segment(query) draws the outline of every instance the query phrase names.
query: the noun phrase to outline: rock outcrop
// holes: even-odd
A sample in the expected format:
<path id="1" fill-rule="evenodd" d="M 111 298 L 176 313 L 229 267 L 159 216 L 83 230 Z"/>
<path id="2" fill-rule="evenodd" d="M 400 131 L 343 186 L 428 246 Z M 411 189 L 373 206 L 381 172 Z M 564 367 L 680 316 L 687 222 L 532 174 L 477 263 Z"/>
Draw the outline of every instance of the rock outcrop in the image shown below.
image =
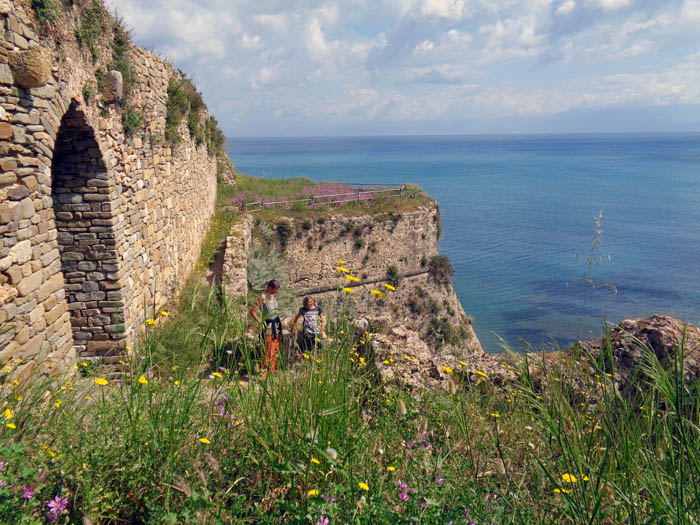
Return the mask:
<path id="1" fill-rule="evenodd" d="M 422 388 L 439 385 L 444 388 L 452 388 L 455 376 L 459 378 L 460 387 L 466 387 L 487 379 L 493 386 L 502 387 L 521 380 L 519 373 L 526 359 L 529 376 L 536 390 L 546 389 L 549 376 L 543 373 L 547 369 L 559 381 L 567 382 L 577 400 L 592 402 L 591 395 L 602 394 L 602 390 L 596 393 L 591 390 L 590 384 L 599 385 L 606 381 L 625 397 L 630 396 L 654 379 L 645 374 L 646 355 L 651 350 L 665 370 L 680 369 L 682 356 L 683 377 L 688 385 L 700 380 L 700 328 L 665 315 L 655 315 L 647 318 L 624 320 L 610 330 L 609 340 L 595 340 L 583 342 L 578 349 L 571 348 L 562 352 L 533 353 L 525 355 L 475 353 L 458 358 L 448 351 L 436 352 L 429 348 L 417 333 L 403 326 L 396 326 L 385 334 L 373 334 L 371 344 L 375 359 L 375 365 L 384 381 L 401 383 L 413 388 Z M 369 325 L 367 321 L 358 321 L 360 327 Z M 612 355 L 612 362 L 606 358 Z"/>

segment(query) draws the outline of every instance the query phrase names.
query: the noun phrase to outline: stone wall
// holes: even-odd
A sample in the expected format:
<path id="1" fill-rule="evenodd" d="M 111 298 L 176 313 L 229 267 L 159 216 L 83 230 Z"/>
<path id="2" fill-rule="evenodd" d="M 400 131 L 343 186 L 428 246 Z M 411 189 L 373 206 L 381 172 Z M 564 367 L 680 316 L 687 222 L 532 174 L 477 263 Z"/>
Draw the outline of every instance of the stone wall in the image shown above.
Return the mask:
<path id="1" fill-rule="evenodd" d="M 213 210 L 216 188 L 216 162 L 203 146 L 197 147 L 184 124 L 179 128 L 184 140 L 175 148 L 164 140 L 168 81 L 179 73 L 157 56 L 133 46 L 128 54 L 136 75 L 129 102 L 130 111 L 142 115 L 145 129 L 129 135 L 121 122 L 126 109 L 115 102 L 114 93 L 91 94 L 85 85 L 95 85 L 95 71 L 109 61 L 110 49 L 102 49 L 95 60 L 75 41 L 77 6 L 71 8 L 57 23 L 37 23 L 27 0 L 0 1 L 0 103 L 0 366 L 12 361 L 13 374 L 21 379 L 38 367 L 40 372 L 61 371 L 72 365 L 76 357 L 115 361 L 136 335 L 144 320 L 173 296 L 193 268 Z"/>
<path id="2" fill-rule="evenodd" d="M 226 240 L 226 244 L 223 263 L 222 281 L 225 291 L 229 297 L 246 299 L 248 286 L 247 277 L 247 269 L 249 254 L 251 246 L 251 230 L 253 221 L 251 215 L 243 215 L 233 226 Z"/>

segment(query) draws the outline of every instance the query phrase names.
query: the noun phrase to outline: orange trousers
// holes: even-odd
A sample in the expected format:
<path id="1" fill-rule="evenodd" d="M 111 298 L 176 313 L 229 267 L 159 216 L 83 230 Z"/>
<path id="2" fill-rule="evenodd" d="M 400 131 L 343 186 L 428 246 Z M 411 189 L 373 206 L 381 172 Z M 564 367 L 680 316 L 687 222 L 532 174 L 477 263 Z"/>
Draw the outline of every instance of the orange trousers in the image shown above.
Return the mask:
<path id="1" fill-rule="evenodd" d="M 265 339 L 265 355 L 263 361 L 263 366 L 267 372 L 275 372 L 275 370 L 278 354 L 280 341 L 279 337 L 273 339 L 271 334 L 266 334 Z"/>

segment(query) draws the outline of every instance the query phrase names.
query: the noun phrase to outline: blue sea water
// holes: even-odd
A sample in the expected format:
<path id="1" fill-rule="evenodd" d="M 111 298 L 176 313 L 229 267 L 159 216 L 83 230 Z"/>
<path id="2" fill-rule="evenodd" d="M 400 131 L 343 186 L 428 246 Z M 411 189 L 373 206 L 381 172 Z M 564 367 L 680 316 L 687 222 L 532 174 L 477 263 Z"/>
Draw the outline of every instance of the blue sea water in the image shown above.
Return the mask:
<path id="1" fill-rule="evenodd" d="M 455 269 L 454 287 L 466 310 L 473 318 L 477 334 L 487 352 L 502 352 L 499 336 L 516 350 L 526 343 L 537 347 L 567 344 L 579 337 L 598 336 L 603 322 L 663 312 L 694 323 L 700 321 L 700 134 L 653 135 L 431 136 L 229 139 L 227 150 L 238 172 L 265 177 L 306 176 L 319 181 L 418 184 L 440 202 L 444 232 L 440 242 L 440 252 L 450 258 Z M 595 220 L 602 209 L 602 245 L 594 249 Z M 585 285 L 586 274 L 594 284 Z"/>

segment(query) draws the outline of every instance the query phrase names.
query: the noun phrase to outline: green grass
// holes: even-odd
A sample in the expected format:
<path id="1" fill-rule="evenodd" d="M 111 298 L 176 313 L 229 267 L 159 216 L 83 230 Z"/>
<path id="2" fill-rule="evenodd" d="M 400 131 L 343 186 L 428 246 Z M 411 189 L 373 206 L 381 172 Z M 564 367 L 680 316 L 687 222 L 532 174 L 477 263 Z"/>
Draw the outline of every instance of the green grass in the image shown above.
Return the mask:
<path id="1" fill-rule="evenodd" d="M 356 215 L 375 214 L 379 216 L 384 215 L 396 217 L 402 212 L 411 211 L 420 206 L 435 205 L 435 201 L 417 186 L 408 185 L 402 196 L 381 197 L 356 203 L 352 201 L 342 205 L 308 207 L 305 203 L 298 202 L 289 207 L 276 206 L 255 212 L 255 217 L 268 222 L 275 222 L 281 217 L 286 217 L 302 220 L 317 220 L 333 214 Z M 254 202 L 256 198 L 264 197 L 274 200 L 288 200 L 293 195 L 307 188 L 320 184 L 306 177 L 298 177 L 281 179 L 263 178 L 242 174 L 237 174 L 237 185 L 231 188 L 230 199 L 239 205 L 245 202 Z"/>
<path id="2" fill-rule="evenodd" d="M 437 387 L 411 393 L 399 384 L 384 385 L 378 380 L 368 345 L 361 344 L 344 318 L 334 320 L 326 348 L 316 354 L 282 361 L 281 371 L 262 380 L 255 374 L 260 345 L 244 336 L 245 325 L 232 314 L 236 307 L 217 297 L 211 324 L 192 329 L 189 352 L 199 352 L 199 362 L 188 366 L 156 364 L 158 354 L 182 348 L 163 348 L 162 327 L 146 327 L 146 336 L 123 366 L 123 376 L 101 387 L 91 378 L 80 381 L 41 380 L 29 386 L 15 384 L 5 399 L 5 424 L 0 432 L 0 454 L 5 462 L 0 477 L 0 519 L 4 523 L 28 523 L 45 515 L 47 502 L 59 494 L 71 502 L 61 520 L 78 523 L 85 514 L 95 521 L 155 523 L 315 523 L 321 515 L 336 523 L 467 523 L 471 518 L 480 523 L 689 523 L 700 514 L 700 431 L 698 427 L 698 385 L 683 385 L 679 367 L 664 372 L 650 350 L 637 396 L 627 400 L 616 393 L 609 378 L 592 357 L 585 367 L 566 361 L 513 369 L 511 375 L 518 380 L 505 388 L 462 368 L 454 370 L 449 389 Z M 35 489 L 32 499 L 22 498 L 25 485 Z"/>
<path id="3" fill-rule="evenodd" d="M 201 278 L 236 216 L 222 207 L 237 190 L 220 186 L 216 213 L 197 268 L 178 301 L 163 312 L 149 312 L 143 335 L 120 366 L 119 375 L 109 378 L 86 362 L 73 377 L 32 378 L 24 384 L 11 382 L 5 368 L 0 443 L 0 523 L 45 523 L 51 499 L 67 498 L 67 508 L 56 516 L 59 523 L 180 523 L 319 523 L 328 518 L 331 523 L 512 523 L 696 523 L 700 510 L 700 385 L 683 383 L 683 346 L 667 371 L 648 348 L 633 392 L 624 396 L 614 389 L 617 371 L 609 367 L 610 345 L 604 343 L 602 357 L 583 352 L 545 360 L 535 354 L 502 358 L 512 382 L 504 385 L 466 366 L 455 367 L 446 385 L 433 381 L 429 388 L 411 391 L 400 382 L 383 383 L 376 369 L 367 333 L 356 333 L 346 316 L 330 320 L 325 348 L 310 356 L 283 349 L 277 373 L 260 378 L 260 342 L 247 336 L 249 318 L 242 305 L 201 284 Z"/>

